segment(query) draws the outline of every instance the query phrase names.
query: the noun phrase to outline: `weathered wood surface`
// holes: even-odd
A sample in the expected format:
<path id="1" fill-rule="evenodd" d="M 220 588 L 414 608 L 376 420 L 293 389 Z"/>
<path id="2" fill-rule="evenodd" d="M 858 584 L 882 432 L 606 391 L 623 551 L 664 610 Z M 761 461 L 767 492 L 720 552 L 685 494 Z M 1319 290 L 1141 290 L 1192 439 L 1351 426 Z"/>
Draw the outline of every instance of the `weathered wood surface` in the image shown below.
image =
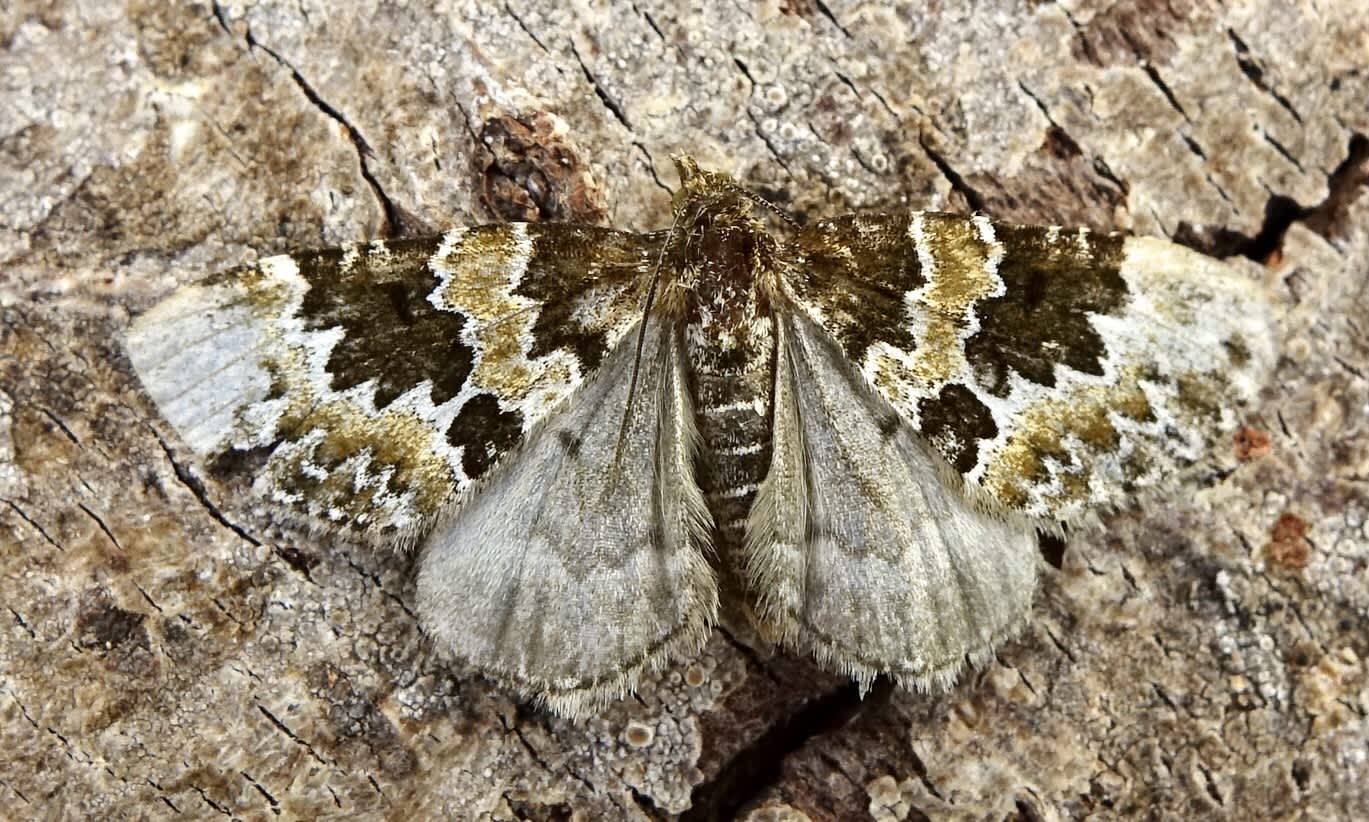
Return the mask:
<path id="1" fill-rule="evenodd" d="M 707 2 L 687 11 L 667 2 L 315 3 L 16 2 L 0 9 L 0 617 L 0 814 L 7 818 L 289 817 L 792 818 L 1346 817 L 1369 806 L 1369 437 L 1367 369 L 1369 13 L 1363 3 L 1131 1 L 898 5 L 810 0 Z M 580 728 L 527 710 L 424 646 L 410 610 L 410 558 L 275 531 L 243 490 L 203 483 L 136 385 L 117 340 L 129 317 L 178 284 L 267 253 L 503 218 L 579 218 L 644 229 L 665 224 L 677 148 L 732 174 L 803 219 L 847 210 L 934 207 L 1174 236 L 1265 277 L 1282 298 L 1282 364 L 1243 438 L 1200 480 L 1054 546 L 1033 625 L 992 667 L 939 698 L 877 690 L 862 701 L 848 682 L 717 632 L 705 653 Z"/>

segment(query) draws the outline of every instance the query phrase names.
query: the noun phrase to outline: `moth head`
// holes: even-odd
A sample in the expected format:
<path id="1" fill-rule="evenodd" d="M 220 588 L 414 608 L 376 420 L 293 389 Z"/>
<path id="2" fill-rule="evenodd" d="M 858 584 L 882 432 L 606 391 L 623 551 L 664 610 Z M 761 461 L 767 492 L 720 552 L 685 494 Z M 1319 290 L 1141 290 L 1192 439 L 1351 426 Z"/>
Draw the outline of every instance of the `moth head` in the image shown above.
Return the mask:
<path id="1" fill-rule="evenodd" d="M 681 153 L 672 156 L 681 180 L 681 186 L 674 194 L 672 208 L 677 224 L 687 227 L 702 221 L 714 221 L 746 217 L 751 211 L 754 198 L 731 177 L 725 174 L 701 169 L 693 158 Z"/>

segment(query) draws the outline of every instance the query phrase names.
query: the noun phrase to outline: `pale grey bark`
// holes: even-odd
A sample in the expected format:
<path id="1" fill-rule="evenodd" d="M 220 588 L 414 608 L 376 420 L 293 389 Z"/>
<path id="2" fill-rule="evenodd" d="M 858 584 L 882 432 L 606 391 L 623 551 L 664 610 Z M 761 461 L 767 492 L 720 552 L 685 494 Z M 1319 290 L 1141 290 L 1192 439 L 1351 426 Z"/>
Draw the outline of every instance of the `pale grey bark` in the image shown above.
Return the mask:
<path id="1" fill-rule="evenodd" d="M 935 3 L 709 2 L 687 11 L 667 2 L 362 4 L 18 2 L 0 9 L 0 594 L 0 806 L 5 817 L 314 816 L 596 817 L 985 818 L 1346 816 L 1369 805 L 1369 534 L 1369 424 L 1366 420 L 1369 199 L 1363 186 L 1369 129 L 1369 13 L 1362 3 L 1182 2 Z M 177 284 L 267 253 L 500 218 L 580 218 L 645 230 L 668 220 L 671 152 L 684 148 L 804 217 L 911 206 L 971 210 L 1025 222 L 1080 223 L 1174 236 L 1263 274 L 1284 299 L 1281 366 L 1239 447 L 1213 458 L 1223 470 L 1105 519 L 1102 529 L 1072 536 L 1043 586 L 1032 627 L 989 669 L 942 697 L 855 689 L 798 658 L 766 655 L 719 631 L 705 651 L 582 728 L 529 711 L 426 647 L 412 619 L 411 558 L 276 531 L 249 492 L 201 481 L 136 386 L 117 342 L 128 317 Z"/>

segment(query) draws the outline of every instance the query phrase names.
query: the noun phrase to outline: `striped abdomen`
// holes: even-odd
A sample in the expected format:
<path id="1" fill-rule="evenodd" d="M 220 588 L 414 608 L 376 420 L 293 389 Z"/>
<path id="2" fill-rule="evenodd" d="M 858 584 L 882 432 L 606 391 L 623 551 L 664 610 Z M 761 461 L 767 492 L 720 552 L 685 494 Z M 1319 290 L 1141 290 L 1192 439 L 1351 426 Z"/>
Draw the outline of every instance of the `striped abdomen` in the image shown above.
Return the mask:
<path id="1" fill-rule="evenodd" d="M 758 486 L 769 468 L 774 339 L 771 317 L 757 315 L 744 325 L 722 328 L 708 321 L 687 326 L 686 337 L 693 367 L 697 420 L 705 447 L 698 479 L 717 527 L 720 547 L 741 546 L 746 519 Z"/>

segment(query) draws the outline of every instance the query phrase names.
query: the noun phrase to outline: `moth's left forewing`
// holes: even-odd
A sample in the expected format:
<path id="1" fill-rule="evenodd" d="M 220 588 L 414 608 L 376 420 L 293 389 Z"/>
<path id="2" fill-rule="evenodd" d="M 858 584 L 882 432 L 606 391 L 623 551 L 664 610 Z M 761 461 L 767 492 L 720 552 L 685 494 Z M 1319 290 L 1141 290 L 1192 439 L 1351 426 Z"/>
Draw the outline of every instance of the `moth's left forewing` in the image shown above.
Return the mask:
<path id="1" fill-rule="evenodd" d="M 1232 424 L 1233 408 L 1254 394 L 1273 360 L 1268 301 L 1239 275 L 1212 261 L 1163 241 L 998 224 L 979 217 L 916 213 L 843 217 L 804 228 L 785 251 L 785 267 L 774 300 L 776 347 L 772 458 L 747 522 L 741 570 L 764 628 L 864 682 L 882 672 L 920 689 L 947 685 L 966 662 L 983 663 L 1027 618 L 1039 563 L 1034 530 L 1077 518 L 1090 507 L 1114 504 L 1194 459 Z"/>
<path id="2" fill-rule="evenodd" d="M 135 370 L 160 411 L 199 456 L 212 466 L 239 462 L 232 457 L 256 455 L 258 489 L 323 523 L 348 524 L 369 534 L 403 538 L 421 533 L 434 517 L 520 444 L 530 429 L 575 390 L 635 321 L 659 238 L 587 227 L 513 224 L 454 230 L 442 236 L 374 243 L 277 257 L 182 288 L 133 322 L 125 343 Z"/>
<path id="3" fill-rule="evenodd" d="M 1056 363 L 1048 376 L 1030 377 L 1014 370 L 980 383 L 980 395 L 994 412 L 998 434 L 980 443 L 977 463 L 966 477 L 994 498 L 1034 516 L 1070 522 L 1092 509 L 1122 506 L 1139 491 L 1161 485 L 1183 469 L 1204 459 L 1237 428 L 1239 416 L 1264 384 L 1275 362 L 1273 300 L 1260 284 L 1204 255 L 1157 238 L 1074 234 L 1073 252 L 1055 252 L 1077 270 L 1060 284 L 1105 282 L 1112 295 L 1099 309 L 1066 314 L 1078 329 L 1061 344 L 1077 361 Z M 981 362 L 1000 361 L 1013 346 L 1008 330 L 999 330 L 968 349 Z M 1003 225 L 1005 259 L 1033 254 L 1033 246 L 1017 247 L 1012 236 L 1034 238 L 1042 230 Z M 1052 268 L 1032 269 L 1024 285 L 1040 280 L 1049 286 Z M 989 324 L 997 306 L 984 306 L 982 324 Z M 1019 328 L 1034 321 L 1027 311 Z"/>
<path id="4" fill-rule="evenodd" d="M 967 490 L 987 503 L 1044 520 L 1073 521 L 1092 508 L 1113 506 L 1199 457 L 1232 426 L 1236 409 L 1251 398 L 1273 365 L 1271 303 L 1261 288 L 1222 264 L 1162 240 L 998 223 L 985 218 L 918 212 L 900 215 L 854 215 L 817 223 L 801 232 L 787 249 L 792 271 L 789 284 L 795 303 L 833 337 L 866 379 L 965 478 Z"/>

